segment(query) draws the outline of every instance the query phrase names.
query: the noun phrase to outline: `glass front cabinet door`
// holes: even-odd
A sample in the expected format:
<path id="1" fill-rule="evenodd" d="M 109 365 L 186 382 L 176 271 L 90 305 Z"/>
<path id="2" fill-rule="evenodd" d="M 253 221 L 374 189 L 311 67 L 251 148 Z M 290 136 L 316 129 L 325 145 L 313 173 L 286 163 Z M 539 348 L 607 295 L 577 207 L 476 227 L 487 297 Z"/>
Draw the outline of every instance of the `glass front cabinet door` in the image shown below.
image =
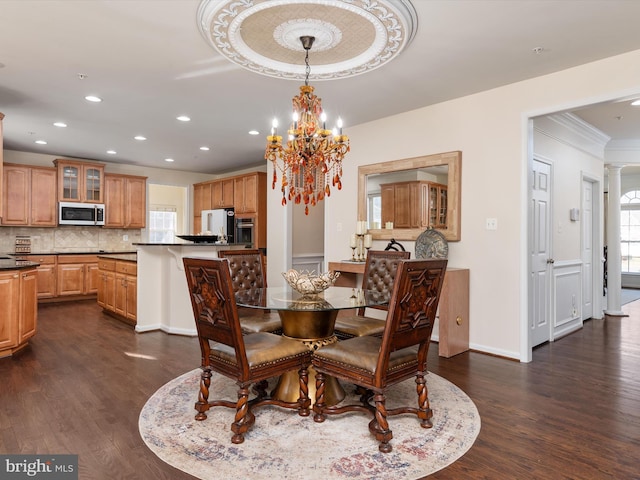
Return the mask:
<path id="1" fill-rule="evenodd" d="M 104 165 L 91 163 L 69 161 L 65 160 L 55 160 L 56 167 L 58 168 L 58 188 L 60 201 L 70 201 L 92 203 L 104 203 L 103 184 L 104 186 Z"/>

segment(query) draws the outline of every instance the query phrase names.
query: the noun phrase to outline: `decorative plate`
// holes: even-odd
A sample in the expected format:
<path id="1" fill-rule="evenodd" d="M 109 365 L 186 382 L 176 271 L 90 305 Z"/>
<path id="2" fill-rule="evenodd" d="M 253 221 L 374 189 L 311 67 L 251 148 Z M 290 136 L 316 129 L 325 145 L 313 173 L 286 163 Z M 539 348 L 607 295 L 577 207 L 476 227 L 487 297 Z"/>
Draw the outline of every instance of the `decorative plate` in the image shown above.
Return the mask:
<path id="1" fill-rule="evenodd" d="M 446 259 L 448 256 L 448 243 L 442 233 L 434 229 L 427 229 L 417 237 L 415 247 L 415 252 L 416 258 L 423 259 L 431 258 L 442 259 Z"/>

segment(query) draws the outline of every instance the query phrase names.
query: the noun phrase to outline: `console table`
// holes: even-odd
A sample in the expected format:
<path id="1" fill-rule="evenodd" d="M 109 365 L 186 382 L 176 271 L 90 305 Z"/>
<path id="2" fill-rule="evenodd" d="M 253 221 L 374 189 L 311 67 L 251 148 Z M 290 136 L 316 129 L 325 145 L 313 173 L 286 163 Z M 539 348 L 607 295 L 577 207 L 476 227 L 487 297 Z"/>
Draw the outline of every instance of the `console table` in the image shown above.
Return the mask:
<path id="1" fill-rule="evenodd" d="M 439 356 L 448 358 L 465 351 L 469 350 L 469 269 L 453 268 L 447 268 L 439 303 L 438 325 Z M 340 272 L 340 276 L 335 285 L 346 286 L 354 288 L 360 287 L 362 282 L 358 275 L 364 275 L 365 262 L 340 261 L 342 262 L 329 262 L 328 269 Z"/>

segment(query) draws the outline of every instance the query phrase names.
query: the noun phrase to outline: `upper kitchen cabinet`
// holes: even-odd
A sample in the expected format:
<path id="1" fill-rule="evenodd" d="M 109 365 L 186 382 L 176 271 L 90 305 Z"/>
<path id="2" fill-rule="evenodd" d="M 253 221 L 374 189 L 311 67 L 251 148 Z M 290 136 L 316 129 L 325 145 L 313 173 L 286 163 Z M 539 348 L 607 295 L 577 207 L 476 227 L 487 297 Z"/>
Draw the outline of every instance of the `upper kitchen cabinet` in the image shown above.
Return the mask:
<path id="1" fill-rule="evenodd" d="M 223 180 L 218 180 L 211 183 L 211 209 L 222 208 L 227 208 L 234 207 L 234 179 L 221 179 Z"/>
<path id="2" fill-rule="evenodd" d="M 262 172 L 251 173 L 240 177 L 236 177 L 234 181 L 234 200 L 233 204 L 236 214 L 254 213 L 258 213 L 259 200 L 265 201 L 266 197 L 266 174 Z"/>
<path id="3" fill-rule="evenodd" d="M 3 190 L 2 225 L 53 227 L 57 226 L 57 216 L 56 201 L 57 173 L 55 168 L 28 166 L 29 165 L 6 164 L 3 173 Z"/>
<path id="4" fill-rule="evenodd" d="M 94 203 L 104 203 L 104 165 L 97 163 L 72 161 L 64 159 L 56 159 L 54 162 L 58 170 L 58 201 L 64 201 Z"/>
<path id="5" fill-rule="evenodd" d="M 113 174 L 104 174 L 105 190 L 104 194 L 105 200 L 105 223 L 104 227 L 119 228 L 145 228 L 146 224 L 146 183 L 147 177 Z"/>

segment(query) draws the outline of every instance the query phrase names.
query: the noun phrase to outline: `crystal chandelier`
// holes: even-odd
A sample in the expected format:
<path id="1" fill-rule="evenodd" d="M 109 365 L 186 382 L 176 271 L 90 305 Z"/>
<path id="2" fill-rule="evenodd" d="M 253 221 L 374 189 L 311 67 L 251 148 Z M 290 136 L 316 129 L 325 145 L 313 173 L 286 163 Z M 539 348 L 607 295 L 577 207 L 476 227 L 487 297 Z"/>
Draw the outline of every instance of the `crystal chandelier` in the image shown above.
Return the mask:
<path id="1" fill-rule="evenodd" d="M 278 179 L 277 171 L 281 171 L 282 206 L 286 205 L 289 200 L 296 204 L 305 203 L 305 214 L 309 214 L 309 205 L 314 206 L 326 196 L 330 196 L 332 186 L 341 189 L 342 163 L 344 156 L 350 149 L 348 136 L 342 134 L 342 121 L 337 119 L 337 128 L 332 131 L 326 129 L 326 116 L 322 108 L 321 99 L 314 94 L 314 87 L 309 85 L 309 51 L 315 39 L 313 36 L 303 36 L 299 37 L 306 52 L 305 59 L 306 69 L 305 84 L 300 87 L 300 94 L 293 98 L 293 119 L 288 132 L 286 147 L 282 143 L 282 137 L 277 134 L 278 122 L 274 119 L 271 134 L 267 138 L 265 158 L 273 163 L 274 170 L 272 186 L 275 190 Z"/>

